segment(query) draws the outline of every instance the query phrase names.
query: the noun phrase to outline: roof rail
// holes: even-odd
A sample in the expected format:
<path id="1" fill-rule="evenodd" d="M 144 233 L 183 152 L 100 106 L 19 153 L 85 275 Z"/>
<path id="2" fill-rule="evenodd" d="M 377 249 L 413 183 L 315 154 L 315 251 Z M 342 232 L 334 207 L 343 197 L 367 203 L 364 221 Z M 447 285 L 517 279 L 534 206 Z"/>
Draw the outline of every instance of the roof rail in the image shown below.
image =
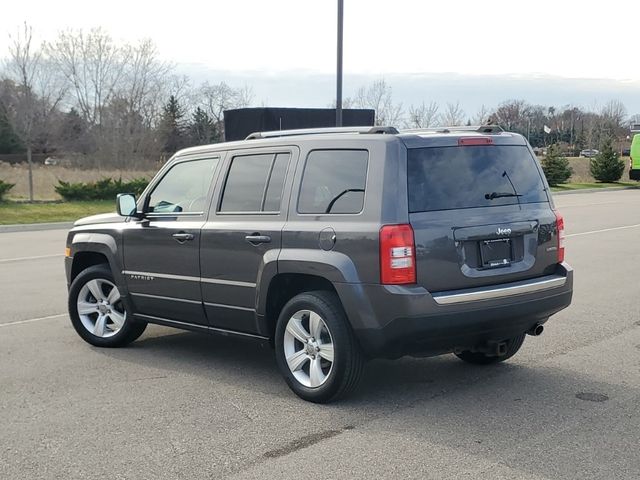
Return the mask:
<path id="1" fill-rule="evenodd" d="M 481 126 L 451 126 L 441 127 L 423 128 L 404 130 L 401 133 L 414 133 L 427 132 L 440 133 L 463 132 L 492 133 L 500 133 L 504 131 L 499 125 L 483 125 Z"/>
<path id="2" fill-rule="evenodd" d="M 274 131 L 258 132 L 251 133 L 244 140 L 261 139 L 304 135 L 317 134 L 347 134 L 351 133 L 364 134 L 399 134 L 398 130 L 395 127 L 383 126 L 376 127 L 366 126 L 360 127 L 336 127 L 316 128 Z"/>

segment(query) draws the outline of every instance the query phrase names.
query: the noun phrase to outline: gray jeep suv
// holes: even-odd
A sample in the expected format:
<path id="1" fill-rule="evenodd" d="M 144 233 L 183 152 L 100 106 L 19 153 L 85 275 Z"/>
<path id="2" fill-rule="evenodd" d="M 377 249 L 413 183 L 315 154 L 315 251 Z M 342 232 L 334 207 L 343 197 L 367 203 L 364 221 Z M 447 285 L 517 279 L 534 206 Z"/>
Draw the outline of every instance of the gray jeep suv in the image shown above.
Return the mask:
<path id="1" fill-rule="evenodd" d="M 303 399 L 321 403 L 334 399 L 356 387 L 366 359 L 377 357 L 424 356 L 452 353 L 471 364 L 491 364 L 511 358 L 523 344 L 526 334 L 539 335 L 549 317 L 571 304 L 573 270 L 564 262 L 563 219 L 555 208 L 545 177 L 530 147 L 523 136 L 487 126 L 399 132 L 392 128 L 349 128 L 256 133 L 242 141 L 190 148 L 178 152 L 158 173 L 137 201 L 131 194 L 118 195 L 118 213 L 79 219 L 68 235 L 66 264 L 71 322 L 80 336 L 93 345 L 108 347 L 124 346 L 140 336 L 148 323 L 267 341 L 274 345 L 277 364 L 290 388 Z"/>

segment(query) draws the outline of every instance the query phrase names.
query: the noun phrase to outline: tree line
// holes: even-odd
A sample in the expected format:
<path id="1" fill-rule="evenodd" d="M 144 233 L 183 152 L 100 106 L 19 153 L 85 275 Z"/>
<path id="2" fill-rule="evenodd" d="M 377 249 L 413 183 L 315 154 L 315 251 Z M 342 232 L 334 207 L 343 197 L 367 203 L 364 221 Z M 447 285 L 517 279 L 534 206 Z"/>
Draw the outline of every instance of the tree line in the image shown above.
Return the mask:
<path id="1" fill-rule="evenodd" d="M 188 146 L 219 142 L 224 139 L 223 111 L 229 109 L 254 105 L 252 89 L 247 86 L 230 86 L 224 82 L 195 84 L 187 77 L 178 75 L 174 65 L 161 60 L 156 47 L 150 39 L 133 44 L 118 44 L 102 29 L 62 31 L 55 39 L 36 45 L 32 28 L 25 23 L 9 37 L 9 54 L 0 71 L 0 154 L 25 153 L 31 166 L 32 153 L 58 155 L 87 168 L 105 167 L 126 169 L 164 160 L 178 149 Z M 432 101 L 406 107 L 394 100 L 392 87 L 382 79 L 359 88 L 354 96 L 344 100 L 344 107 L 371 108 L 376 111 L 376 124 L 415 128 L 425 128 L 441 125 L 451 126 L 492 123 L 525 135 L 533 146 L 564 145 L 567 150 L 598 147 L 605 138 L 625 138 L 630 122 L 640 121 L 640 116 L 630 117 L 622 102 L 612 101 L 598 109 L 567 106 L 561 108 L 530 104 L 522 100 L 508 100 L 493 108 L 484 107 L 473 113 L 465 112 L 459 102 L 442 104 Z"/>

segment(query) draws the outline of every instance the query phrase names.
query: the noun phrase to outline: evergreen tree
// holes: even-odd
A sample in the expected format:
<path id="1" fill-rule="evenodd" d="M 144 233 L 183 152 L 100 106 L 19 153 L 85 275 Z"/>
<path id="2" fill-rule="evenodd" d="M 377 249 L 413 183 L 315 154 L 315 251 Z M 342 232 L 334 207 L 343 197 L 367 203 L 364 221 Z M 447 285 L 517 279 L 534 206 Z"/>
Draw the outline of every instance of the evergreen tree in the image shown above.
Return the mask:
<path id="1" fill-rule="evenodd" d="M 183 121 L 184 113 L 176 97 L 171 95 L 167 103 L 163 108 L 163 112 L 160 124 L 160 133 L 163 146 L 163 151 L 170 154 L 174 153 L 185 146 L 185 131 Z"/>
<path id="2" fill-rule="evenodd" d="M 87 137 L 87 126 L 85 121 L 75 108 L 71 108 L 69 112 L 64 113 L 59 123 L 57 134 L 57 147 L 66 152 L 76 152 L 87 153 L 89 141 Z"/>
<path id="3" fill-rule="evenodd" d="M 198 107 L 192 115 L 191 121 L 188 126 L 188 134 L 190 141 L 193 145 L 203 145 L 215 142 L 219 140 L 218 133 L 213 121 L 205 111 Z"/>
<path id="4" fill-rule="evenodd" d="M 599 154 L 590 161 L 590 170 L 592 175 L 597 181 L 604 182 L 616 182 L 620 180 L 624 171 L 625 167 L 624 161 L 619 158 L 618 153 L 614 151 L 612 144 L 612 140 L 610 137 L 605 139 L 601 147 Z"/>
<path id="5" fill-rule="evenodd" d="M 24 152 L 24 146 L 12 126 L 7 114 L 6 108 L 0 102 L 0 153 L 5 154 L 17 153 Z"/>
<path id="6" fill-rule="evenodd" d="M 559 146 L 557 144 L 553 144 L 548 148 L 546 157 L 542 161 L 542 168 L 549 184 L 549 185 L 553 186 L 564 183 L 570 178 L 573 172 L 572 168 L 570 167 L 568 159 L 561 154 Z"/>

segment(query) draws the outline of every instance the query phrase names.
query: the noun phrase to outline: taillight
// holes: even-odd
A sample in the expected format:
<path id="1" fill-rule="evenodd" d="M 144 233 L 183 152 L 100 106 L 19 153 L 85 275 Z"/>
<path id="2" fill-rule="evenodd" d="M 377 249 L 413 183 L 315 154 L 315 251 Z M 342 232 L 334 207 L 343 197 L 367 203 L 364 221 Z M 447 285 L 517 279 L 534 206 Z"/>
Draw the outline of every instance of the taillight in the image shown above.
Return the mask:
<path id="1" fill-rule="evenodd" d="M 556 218 L 556 224 L 558 244 L 557 249 L 557 257 L 558 263 L 563 262 L 565 257 L 565 244 L 564 221 L 563 217 L 558 211 L 554 211 Z"/>
<path id="2" fill-rule="evenodd" d="M 401 225 L 391 225 L 383 226 L 380 231 L 380 262 L 381 284 L 411 284 L 416 282 L 415 252 L 414 233 L 412 227 L 406 223 Z"/>
<path id="3" fill-rule="evenodd" d="M 489 145 L 493 145 L 493 139 L 489 137 L 463 137 L 458 139 L 458 146 L 470 146 Z"/>

